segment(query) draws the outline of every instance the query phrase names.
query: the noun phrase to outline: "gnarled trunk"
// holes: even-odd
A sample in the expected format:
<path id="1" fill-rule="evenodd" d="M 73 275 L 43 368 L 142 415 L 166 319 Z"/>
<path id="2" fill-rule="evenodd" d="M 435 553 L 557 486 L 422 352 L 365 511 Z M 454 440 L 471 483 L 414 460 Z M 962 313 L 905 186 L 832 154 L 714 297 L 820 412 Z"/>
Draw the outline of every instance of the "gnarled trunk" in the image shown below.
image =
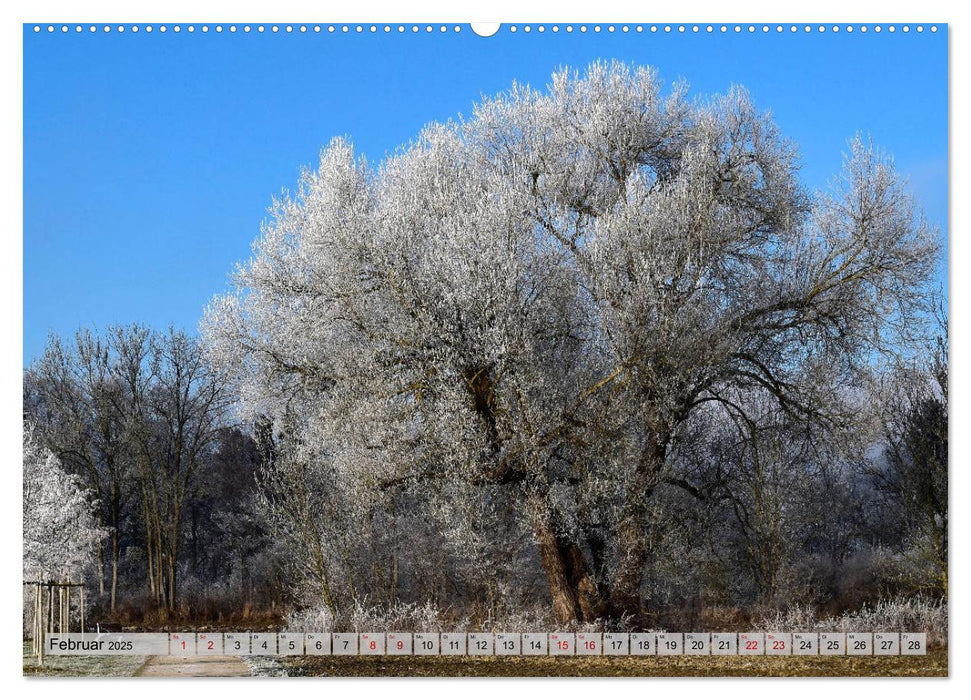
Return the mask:
<path id="1" fill-rule="evenodd" d="M 528 501 L 532 524 L 542 565 L 545 573 L 553 604 L 554 613 L 559 622 L 567 623 L 581 618 L 581 611 L 577 591 L 570 583 L 567 564 L 556 537 L 551 515 L 543 494 L 535 491 L 529 494 Z"/>
<path id="2" fill-rule="evenodd" d="M 528 502 L 534 534 L 553 603 L 554 613 L 560 623 L 567 624 L 574 621 L 590 622 L 603 616 L 605 607 L 583 552 L 576 543 L 569 541 L 557 532 L 553 515 L 542 492 L 534 489 L 528 496 Z"/>
<path id="3" fill-rule="evenodd" d="M 583 552 L 575 542 L 563 542 L 560 551 L 564 551 L 568 578 L 576 592 L 581 614 L 580 621 L 591 622 L 603 617 L 607 609 L 606 602 L 600 592 Z"/>

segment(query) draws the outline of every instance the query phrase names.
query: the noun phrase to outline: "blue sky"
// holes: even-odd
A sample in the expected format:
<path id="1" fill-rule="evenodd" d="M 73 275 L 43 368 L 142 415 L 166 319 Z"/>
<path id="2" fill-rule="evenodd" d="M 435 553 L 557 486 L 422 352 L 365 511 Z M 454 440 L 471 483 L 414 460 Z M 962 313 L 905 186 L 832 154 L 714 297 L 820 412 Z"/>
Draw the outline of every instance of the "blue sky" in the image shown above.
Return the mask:
<path id="1" fill-rule="evenodd" d="M 937 33 L 754 33 L 509 33 L 505 28 L 492 38 L 477 37 L 465 26 L 461 33 L 255 33 L 36 33 L 24 27 L 24 363 L 42 354 L 48 333 L 69 334 L 79 327 L 138 321 L 161 328 L 170 324 L 194 330 L 210 297 L 226 289 L 235 263 L 247 259 L 272 196 L 295 186 L 302 166 L 315 164 L 319 151 L 334 135 L 346 135 L 374 161 L 411 139 L 425 123 L 467 113 L 480 96 L 505 90 L 514 80 L 540 86 L 559 65 L 582 67 L 599 58 L 654 65 L 667 83 L 684 77 L 695 93 L 724 92 L 732 83 L 746 85 L 758 106 L 772 111 L 783 132 L 801 146 L 804 183 L 822 188 L 839 169 L 846 141 L 859 131 L 893 154 L 929 220 L 947 234 L 947 32 L 943 25 Z"/>

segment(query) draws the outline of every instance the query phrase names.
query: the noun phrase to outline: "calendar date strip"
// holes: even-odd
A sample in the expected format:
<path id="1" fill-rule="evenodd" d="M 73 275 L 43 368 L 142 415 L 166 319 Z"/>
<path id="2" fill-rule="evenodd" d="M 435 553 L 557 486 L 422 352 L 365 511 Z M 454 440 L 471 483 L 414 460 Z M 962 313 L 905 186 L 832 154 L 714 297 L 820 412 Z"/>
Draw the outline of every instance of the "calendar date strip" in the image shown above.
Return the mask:
<path id="1" fill-rule="evenodd" d="M 274 656 L 677 656 L 827 655 L 838 656 L 880 656 L 923 655 L 927 653 L 926 632 L 814 632 L 776 633 L 767 632 L 627 633 L 548 632 L 540 633 L 478 632 L 363 632 L 359 633 L 323 632 L 249 632 L 95 633 L 48 634 L 44 639 L 45 653 L 53 655 Z"/>

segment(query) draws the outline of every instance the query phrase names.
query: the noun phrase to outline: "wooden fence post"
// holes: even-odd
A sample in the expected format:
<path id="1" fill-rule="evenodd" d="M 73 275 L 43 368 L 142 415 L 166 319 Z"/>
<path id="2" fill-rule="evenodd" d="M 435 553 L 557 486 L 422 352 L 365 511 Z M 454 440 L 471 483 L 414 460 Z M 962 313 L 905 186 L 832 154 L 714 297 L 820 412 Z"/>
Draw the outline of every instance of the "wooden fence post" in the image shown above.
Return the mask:
<path id="1" fill-rule="evenodd" d="M 39 665 L 43 666 L 44 662 L 45 638 L 45 620 L 47 612 L 43 602 L 44 588 L 43 584 L 38 583 L 38 623 L 40 643 L 39 646 Z"/>
<path id="2" fill-rule="evenodd" d="M 46 638 L 50 633 L 70 634 L 71 626 L 72 588 L 78 587 L 79 623 L 81 633 L 85 633 L 85 614 L 84 585 L 83 580 L 75 584 L 69 576 L 65 582 L 33 580 L 24 580 L 25 599 L 33 591 L 34 599 L 32 609 L 32 626 L 30 631 L 31 645 L 31 655 L 36 656 L 38 664 L 42 666 L 44 661 Z"/>
<path id="3" fill-rule="evenodd" d="M 41 594 L 41 587 L 38 581 L 34 586 L 34 595 L 35 595 L 33 615 L 33 649 L 34 655 L 38 657 L 38 662 L 40 662 L 41 655 L 40 644 L 40 628 L 41 606 L 40 598 Z"/>

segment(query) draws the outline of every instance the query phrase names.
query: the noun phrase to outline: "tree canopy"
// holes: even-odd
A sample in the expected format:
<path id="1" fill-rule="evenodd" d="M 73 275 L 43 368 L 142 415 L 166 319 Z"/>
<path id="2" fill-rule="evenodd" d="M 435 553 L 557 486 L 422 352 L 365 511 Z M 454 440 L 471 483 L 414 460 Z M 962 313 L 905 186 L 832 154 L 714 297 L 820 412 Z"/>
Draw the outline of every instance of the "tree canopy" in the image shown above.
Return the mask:
<path id="1" fill-rule="evenodd" d="M 286 440 L 305 477 L 327 485 L 326 494 L 343 513 L 364 513 L 373 502 L 395 502 L 434 527 L 457 552 L 490 538 L 490 513 L 507 506 L 526 524 L 542 565 L 556 614 L 562 621 L 637 614 L 648 560 L 649 501 L 697 420 L 721 417 L 741 424 L 779 415 L 814 426 L 839 425 L 853 418 L 853 388 L 876 354 L 899 351 L 923 313 L 925 283 L 937 258 L 936 234 L 922 219 L 888 157 L 859 136 L 851 141 L 842 171 L 828 192 L 811 193 L 800 183 L 798 151 L 740 87 L 714 97 L 691 97 L 684 83 L 665 88 L 653 69 L 598 62 L 581 74 L 561 69 L 544 92 L 520 84 L 477 105 L 469 118 L 427 126 L 414 141 L 375 167 L 356 155 L 348 140 L 336 139 L 322 152 L 318 168 L 303 172 L 298 192 L 278 200 L 249 261 L 236 271 L 234 291 L 213 300 L 202 326 L 206 351 L 217 372 L 231 376 L 244 415 L 265 417 Z M 353 549 L 346 543 L 321 557 L 336 561 Z"/>

